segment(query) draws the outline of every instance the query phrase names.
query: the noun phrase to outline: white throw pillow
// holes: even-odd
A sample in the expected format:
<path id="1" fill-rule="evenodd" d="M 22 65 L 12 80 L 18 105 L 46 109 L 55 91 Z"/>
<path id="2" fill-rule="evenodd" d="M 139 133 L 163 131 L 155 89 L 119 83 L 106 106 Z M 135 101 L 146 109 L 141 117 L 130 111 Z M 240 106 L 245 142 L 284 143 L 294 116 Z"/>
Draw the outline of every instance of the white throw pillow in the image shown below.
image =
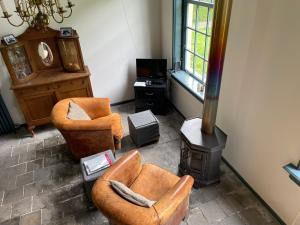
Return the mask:
<path id="1" fill-rule="evenodd" d="M 70 100 L 68 114 L 67 113 L 67 118 L 71 120 L 91 120 L 91 119 L 87 113 L 78 105 L 75 103 L 71 101 Z"/>
<path id="2" fill-rule="evenodd" d="M 150 208 L 152 205 L 156 203 L 156 201 L 154 201 L 150 200 L 139 194 L 133 191 L 125 185 L 123 183 L 113 180 L 111 180 L 110 183 L 113 188 L 120 196 L 133 203 L 137 205 Z"/>

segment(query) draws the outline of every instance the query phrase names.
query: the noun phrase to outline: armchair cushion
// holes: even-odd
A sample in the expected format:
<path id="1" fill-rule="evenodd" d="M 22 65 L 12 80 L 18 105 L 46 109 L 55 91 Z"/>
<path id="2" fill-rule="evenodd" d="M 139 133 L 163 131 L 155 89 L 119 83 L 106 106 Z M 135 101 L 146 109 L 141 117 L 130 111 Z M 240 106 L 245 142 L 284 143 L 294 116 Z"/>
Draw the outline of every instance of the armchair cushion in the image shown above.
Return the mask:
<path id="1" fill-rule="evenodd" d="M 91 120 L 91 119 L 87 113 L 78 105 L 72 101 L 70 101 L 69 104 L 69 108 L 67 116 L 68 119 L 73 120 Z"/>
<path id="2" fill-rule="evenodd" d="M 72 98 L 72 101 L 79 105 L 79 106 L 85 110 L 85 111 L 89 116 L 92 120 L 100 117 L 104 117 L 110 115 L 111 113 L 110 102 L 109 98 Z"/>
<path id="3" fill-rule="evenodd" d="M 155 165 L 151 164 L 144 164 L 140 173 L 136 180 L 133 183 L 130 187 L 133 191 L 142 195 L 149 199 L 153 199 L 153 200 L 157 201 L 171 188 L 181 179 L 179 177 Z"/>
<path id="4" fill-rule="evenodd" d="M 137 205 L 150 208 L 156 201 L 152 201 L 137 193 L 133 191 L 125 185 L 123 183 L 113 180 L 111 180 L 110 183 L 113 188 L 120 196 Z"/>

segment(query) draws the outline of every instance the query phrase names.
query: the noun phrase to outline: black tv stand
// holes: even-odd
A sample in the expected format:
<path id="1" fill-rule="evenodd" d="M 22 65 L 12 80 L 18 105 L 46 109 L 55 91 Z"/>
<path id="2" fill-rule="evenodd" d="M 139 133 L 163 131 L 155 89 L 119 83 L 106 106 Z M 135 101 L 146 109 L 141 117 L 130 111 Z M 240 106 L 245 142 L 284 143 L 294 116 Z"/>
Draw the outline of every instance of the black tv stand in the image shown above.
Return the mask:
<path id="1" fill-rule="evenodd" d="M 151 81 L 151 85 L 146 85 L 145 87 L 137 86 L 134 87 L 135 95 L 135 111 L 138 112 L 150 109 L 154 114 L 162 115 L 166 114 L 167 110 L 167 102 L 166 98 L 167 90 L 167 80 L 165 79 L 142 78 L 137 78 L 137 80 L 135 81 L 142 82 Z"/>

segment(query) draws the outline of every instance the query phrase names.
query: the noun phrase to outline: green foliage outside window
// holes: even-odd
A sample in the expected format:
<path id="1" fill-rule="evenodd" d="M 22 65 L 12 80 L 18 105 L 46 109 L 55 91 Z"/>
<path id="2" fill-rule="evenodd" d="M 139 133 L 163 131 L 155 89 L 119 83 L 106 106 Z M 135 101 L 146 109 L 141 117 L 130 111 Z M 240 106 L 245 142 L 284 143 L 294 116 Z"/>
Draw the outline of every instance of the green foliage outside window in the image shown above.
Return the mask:
<path id="1" fill-rule="evenodd" d="M 187 19 L 186 38 L 186 42 L 185 49 L 188 50 L 185 54 L 185 67 L 188 72 L 192 74 L 205 83 L 206 79 L 207 68 L 207 64 L 210 48 L 213 15 L 213 8 L 209 8 L 208 6 L 200 5 L 192 3 L 188 3 L 187 10 Z M 206 2 L 211 3 L 211 0 L 202 0 L 202 2 Z"/>

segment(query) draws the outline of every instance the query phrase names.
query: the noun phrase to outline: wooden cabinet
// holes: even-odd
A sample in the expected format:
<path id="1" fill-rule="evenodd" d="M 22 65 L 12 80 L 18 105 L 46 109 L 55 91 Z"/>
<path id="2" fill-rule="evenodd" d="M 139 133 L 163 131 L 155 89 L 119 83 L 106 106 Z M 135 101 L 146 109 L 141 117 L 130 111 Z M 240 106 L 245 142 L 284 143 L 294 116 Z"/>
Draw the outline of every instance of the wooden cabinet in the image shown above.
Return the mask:
<path id="1" fill-rule="evenodd" d="M 59 31 L 50 28 L 42 32 L 30 28 L 17 37 L 18 42 L 12 45 L 0 45 L 0 49 L 4 60 L 6 64 L 12 80 L 12 88 L 16 96 L 28 126 L 28 130 L 33 134 L 33 129 L 37 126 L 52 122 L 50 117 L 53 106 L 60 100 L 73 97 L 93 97 L 90 81 L 90 74 L 88 67 L 84 66 L 78 34 L 74 31 L 73 37 L 61 37 Z"/>

